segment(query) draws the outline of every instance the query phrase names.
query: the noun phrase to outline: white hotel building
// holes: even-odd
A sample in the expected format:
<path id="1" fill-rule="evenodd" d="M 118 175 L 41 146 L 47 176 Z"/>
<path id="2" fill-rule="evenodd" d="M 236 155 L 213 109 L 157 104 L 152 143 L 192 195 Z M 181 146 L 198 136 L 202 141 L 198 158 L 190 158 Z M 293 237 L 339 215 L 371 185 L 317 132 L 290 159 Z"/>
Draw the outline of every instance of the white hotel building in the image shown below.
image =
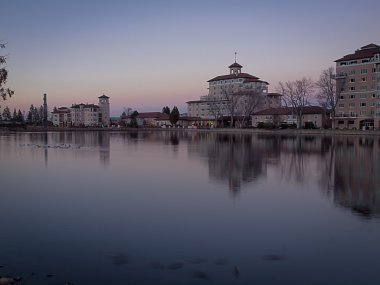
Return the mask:
<path id="1" fill-rule="evenodd" d="M 103 94 L 103 95 L 99 97 L 99 105 L 91 104 L 73 104 L 70 108 L 66 107 L 55 108 L 52 114 L 52 121 L 54 126 L 65 127 L 69 127 L 73 126 L 80 127 L 105 127 L 109 126 L 110 122 L 110 110 L 109 97 Z"/>
<path id="2" fill-rule="evenodd" d="M 276 93 L 268 93 L 268 87 L 269 83 L 261 80 L 257 77 L 250 74 L 241 72 L 242 66 L 236 62 L 229 66 L 230 74 L 217 76 L 209 80 L 208 95 L 202 96 L 201 95 L 200 100 L 188 101 L 188 117 L 198 117 L 211 120 L 215 119 L 215 113 L 212 109 L 215 104 L 220 111 L 220 116 L 223 117 L 231 116 L 227 106 L 228 104 L 226 97 L 226 89 L 231 94 L 237 94 L 240 92 L 245 92 L 246 96 L 254 94 L 255 97 L 258 94 L 263 97 L 262 103 L 256 111 L 263 109 L 278 107 L 281 105 L 281 95 Z M 243 98 L 236 107 L 235 115 L 243 114 L 242 110 L 247 100 Z"/>

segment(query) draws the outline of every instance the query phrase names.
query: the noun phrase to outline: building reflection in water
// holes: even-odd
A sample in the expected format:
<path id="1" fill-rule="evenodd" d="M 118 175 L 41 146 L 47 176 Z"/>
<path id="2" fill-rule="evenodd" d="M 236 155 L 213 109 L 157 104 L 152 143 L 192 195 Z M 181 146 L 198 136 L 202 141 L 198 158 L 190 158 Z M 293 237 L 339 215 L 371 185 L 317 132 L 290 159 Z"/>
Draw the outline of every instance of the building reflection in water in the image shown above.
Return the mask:
<path id="1" fill-rule="evenodd" d="M 259 149 L 254 147 L 257 143 L 256 137 L 251 135 L 241 134 L 235 135 L 214 133 L 210 139 L 210 142 L 206 145 L 207 149 L 207 153 L 209 170 L 209 175 L 211 179 L 218 180 L 227 183 L 229 188 L 233 194 L 237 194 L 240 191 L 242 184 L 250 183 L 266 173 L 266 165 L 263 160 L 266 154 Z"/>
<path id="2" fill-rule="evenodd" d="M 198 140 L 198 149 L 189 144 L 189 152 L 193 155 L 198 152 L 202 156 L 207 158 L 210 178 L 216 180 L 226 183 L 233 194 L 238 194 L 243 186 L 249 184 L 252 186 L 262 177 L 266 179 L 280 179 L 293 180 L 297 183 L 306 183 L 311 176 L 319 181 L 327 181 L 323 177 L 329 173 L 330 169 L 326 163 L 326 158 L 329 158 L 329 152 L 331 148 L 331 139 L 319 137 L 287 135 L 238 134 L 204 133 L 198 133 L 193 138 L 193 144 Z"/>
<path id="3" fill-rule="evenodd" d="M 76 156 L 81 157 L 93 156 L 93 151 L 98 148 L 99 152 L 99 160 L 102 165 L 107 166 L 110 162 L 110 132 L 97 131 L 93 132 L 56 132 L 50 133 L 46 132 L 42 133 L 28 133 L 28 142 L 33 146 L 43 149 L 45 166 L 48 167 L 49 151 L 60 149 L 65 149 L 73 151 Z"/>
<path id="4" fill-rule="evenodd" d="M 201 132 L 194 132 L 167 131 L 129 132 L 68 132 L 46 133 L 29 133 L 28 142 L 46 146 L 52 144 L 68 145 L 79 150 L 73 152 L 76 157 L 93 157 L 94 150 L 98 149 L 100 163 L 105 166 L 110 165 L 110 153 L 111 143 L 120 140 L 124 143 L 137 145 L 142 143 L 163 144 L 167 146 L 167 150 L 177 155 L 183 142 L 187 150 L 189 159 L 197 159 L 202 163 L 206 163 L 210 179 L 227 185 L 233 196 L 239 195 L 242 187 L 248 186 L 252 188 L 261 178 L 268 179 L 292 181 L 307 188 L 311 179 L 315 180 L 322 191 L 331 196 L 336 204 L 347 207 L 360 214 L 367 217 L 377 216 L 380 212 L 380 139 L 375 137 L 343 136 L 272 135 L 264 134 Z M 48 153 L 53 150 L 45 147 L 44 151 L 45 165 L 48 166 Z M 21 144 L 22 136 L 15 136 L 15 143 Z"/>
<path id="5" fill-rule="evenodd" d="M 335 149 L 335 159 L 334 176 L 335 180 L 334 195 L 334 199 L 337 204 L 350 208 L 357 213 L 367 217 L 378 216 L 380 213 L 380 159 L 380 139 L 372 137 L 358 137 L 342 137 L 336 138 Z"/>

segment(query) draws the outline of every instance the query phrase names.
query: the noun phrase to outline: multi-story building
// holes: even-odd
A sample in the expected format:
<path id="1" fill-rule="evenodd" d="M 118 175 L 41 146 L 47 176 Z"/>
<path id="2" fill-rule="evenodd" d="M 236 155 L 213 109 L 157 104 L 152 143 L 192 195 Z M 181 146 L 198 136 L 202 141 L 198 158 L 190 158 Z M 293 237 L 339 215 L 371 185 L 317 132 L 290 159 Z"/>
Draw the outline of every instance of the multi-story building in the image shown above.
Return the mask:
<path id="1" fill-rule="evenodd" d="M 70 111 L 71 109 L 72 125 L 75 126 L 98 126 L 102 124 L 100 107 L 98 105 L 92 104 L 76 104 L 71 106 Z"/>
<path id="2" fill-rule="evenodd" d="M 193 117 L 198 117 L 205 119 L 214 120 L 225 117 L 234 116 L 250 116 L 252 112 L 260 109 L 264 109 L 272 107 L 279 107 L 281 104 L 281 95 L 276 93 L 268 93 L 268 87 L 269 83 L 261 80 L 257 77 L 250 74 L 241 72 L 242 66 L 235 62 L 229 66 L 230 72 L 229 74 L 217 76 L 209 80 L 208 94 L 200 97 L 200 100 L 188 101 L 188 116 Z"/>
<path id="3" fill-rule="evenodd" d="M 341 129 L 345 128 L 350 129 L 365 129 L 380 128 L 380 46 L 374 44 L 370 44 L 360 48 L 353 53 L 336 60 L 336 68 L 337 96 L 338 96 L 335 120 L 337 127 Z"/>
<path id="4" fill-rule="evenodd" d="M 54 110 L 52 112 L 52 122 L 54 126 L 65 127 L 70 126 L 72 125 L 71 114 L 70 108 L 64 107 L 60 107 L 58 108 L 54 108 Z"/>
<path id="5" fill-rule="evenodd" d="M 70 108 L 66 107 L 54 108 L 52 115 L 52 121 L 54 126 L 66 127 L 73 126 L 82 126 L 87 127 L 91 126 L 95 127 L 100 126 L 109 126 L 110 122 L 110 112 L 109 97 L 103 94 L 103 95 L 99 97 L 99 105 L 91 104 L 73 104 Z"/>

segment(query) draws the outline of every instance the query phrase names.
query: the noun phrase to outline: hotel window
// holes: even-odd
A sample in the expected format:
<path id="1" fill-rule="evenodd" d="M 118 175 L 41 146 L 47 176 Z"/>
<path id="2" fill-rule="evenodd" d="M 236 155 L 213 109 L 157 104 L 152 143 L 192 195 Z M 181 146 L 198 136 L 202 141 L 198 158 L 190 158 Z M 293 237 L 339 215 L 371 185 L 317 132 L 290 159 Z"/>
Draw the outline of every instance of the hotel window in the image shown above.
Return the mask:
<path id="1" fill-rule="evenodd" d="M 360 87 L 360 90 L 363 91 L 367 91 L 367 86 L 364 85 Z"/>
<path id="2" fill-rule="evenodd" d="M 360 111 L 360 115 L 366 115 L 366 111 L 365 110 L 361 110 L 363 111 Z"/>
<path id="3" fill-rule="evenodd" d="M 367 97 L 367 95 L 365 94 L 360 94 L 360 99 L 366 99 Z"/>
<path id="4" fill-rule="evenodd" d="M 360 107 L 366 107 L 366 103 L 365 102 L 361 102 L 360 105 Z"/>
<path id="5" fill-rule="evenodd" d="M 340 99 L 344 100 L 342 99 L 344 99 L 344 95 L 340 95 L 339 98 Z"/>
<path id="6" fill-rule="evenodd" d="M 350 102 L 349 105 L 350 109 L 351 108 L 355 107 L 355 103 L 354 102 Z"/>
<path id="7" fill-rule="evenodd" d="M 339 108 L 344 108 L 344 104 L 341 103 L 339 104 L 338 105 Z"/>
<path id="8" fill-rule="evenodd" d="M 364 77 L 362 78 L 361 79 L 362 82 L 366 82 L 366 77 Z"/>
<path id="9" fill-rule="evenodd" d="M 351 86 L 350 89 L 350 91 L 355 91 L 355 86 Z"/>
<path id="10" fill-rule="evenodd" d="M 355 82 L 355 78 L 351 78 L 350 81 L 350 83 L 354 83 Z"/>
<path id="11" fill-rule="evenodd" d="M 368 59 L 364 59 L 363 58 L 362 63 L 366 63 L 370 61 Z"/>
<path id="12" fill-rule="evenodd" d="M 361 74 L 367 74 L 367 69 L 361 69 Z"/>
<path id="13" fill-rule="evenodd" d="M 350 97 L 350 99 L 355 99 L 356 96 L 353 94 L 351 94 Z"/>
<path id="14" fill-rule="evenodd" d="M 356 73 L 356 71 L 354 70 L 350 70 L 349 73 L 351 75 L 355 75 Z"/>

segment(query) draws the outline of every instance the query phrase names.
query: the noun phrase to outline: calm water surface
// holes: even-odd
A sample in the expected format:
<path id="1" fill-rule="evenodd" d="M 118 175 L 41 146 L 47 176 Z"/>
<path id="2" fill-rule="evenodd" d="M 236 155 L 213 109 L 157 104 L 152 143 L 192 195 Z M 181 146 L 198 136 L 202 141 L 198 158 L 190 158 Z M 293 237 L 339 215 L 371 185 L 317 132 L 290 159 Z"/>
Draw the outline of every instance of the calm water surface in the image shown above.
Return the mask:
<path id="1" fill-rule="evenodd" d="M 164 132 L 114 133 L 101 132 L 33 133 L 0 135 L 1 182 L 0 199 L 0 276 L 23 276 L 20 284 L 115 284 L 368 284 L 380 284 L 379 266 L 380 262 L 380 139 L 376 137 L 277 136 L 252 134 L 180 133 Z"/>

